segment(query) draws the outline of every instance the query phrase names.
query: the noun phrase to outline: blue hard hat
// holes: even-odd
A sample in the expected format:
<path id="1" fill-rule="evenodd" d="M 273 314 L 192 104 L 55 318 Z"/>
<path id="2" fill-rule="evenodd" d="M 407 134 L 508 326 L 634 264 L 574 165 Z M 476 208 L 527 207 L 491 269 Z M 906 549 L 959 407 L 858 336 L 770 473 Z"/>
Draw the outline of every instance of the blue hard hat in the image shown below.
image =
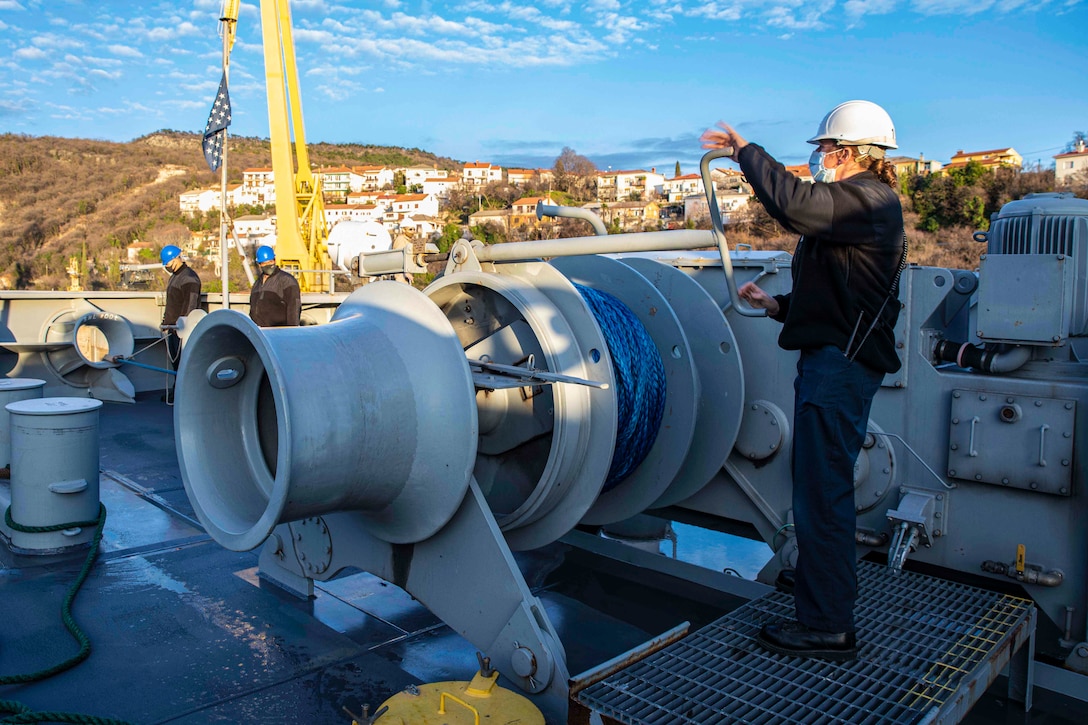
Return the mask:
<path id="1" fill-rule="evenodd" d="M 273 248 L 266 245 L 261 245 L 256 252 L 256 260 L 258 264 L 263 264 L 263 263 L 275 260 L 275 252 Z"/>
<path id="2" fill-rule="evenodd" d="M 181 254 L 181 249 L 174 245 L 167 245 L 160 251 L 160 258 L 163 265 L 166 265 Z"/>

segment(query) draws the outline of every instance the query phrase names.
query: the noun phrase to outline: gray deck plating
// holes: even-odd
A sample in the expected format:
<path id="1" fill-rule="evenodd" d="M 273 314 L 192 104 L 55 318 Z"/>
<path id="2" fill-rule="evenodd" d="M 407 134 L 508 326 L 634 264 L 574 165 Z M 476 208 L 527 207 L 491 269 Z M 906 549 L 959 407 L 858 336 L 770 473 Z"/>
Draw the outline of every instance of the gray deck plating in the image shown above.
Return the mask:
<path id="1" fill-rule="evenodd" d="M 754 638 L 764 623 L 793 616 L 792 597 L 775 592 L 745 605 L 659 653 L 583 691 L 577 698 L 585 705 L 628 725 L 667 723 L 878 723 L 959 722 L 1016 651 L 1034 634 L 1035 609 L 1029 601 L 907 572 L 896 573 L 880 565 L 859 563 L 859 659 L 846 664 L 773 655 L 759 647 Z"/>
<path id="2" fill-rule="evenodd" d="M 343 705 L 358 713 L 364 703 L 372 707 L 409 684 L 470 678 L 476 669 L 475 649 L 400 590 L 362 572 L 319 585 L 315 599 L 305 602 L 256 581 L 256 554 L 224 551 L 197 528 L 182 486 L 173 449 L 171 412 L 155 394 L 144 394 L 135 406 L 107 405 L 101 413 L 102 498 L 109 512 L 101 556 L 75 603 L 74 615 L 94 643 L 91 657 L 76 668 L 39 683 L 0 688 L 0 699 L 17 700 L 36 710 L 57 710 L 123 718 L 139 725 L 213 722 L 346 723 Z M 694 707 L 698 665 L 715 667 L 725 676 L 746 666 L 753 681 L 762 676 L 765 691 L 750 695 L 767 711 L 775 698 L 794 701 L 797 717 L 776 717 L 757 710 L 752 722 L 801 721 L 809 713 L 850 705 L 861 708 L 860 694 L 873 698 L 872 713 L 891 712 L 895 684 L 867 689 L 882 669 L 898 671 L 900 691 L 923 697 L 943 697 L 936 679 L 931 689 L 910 690 L 917 683 L 926 683 L 930 664 L 949 649 L 941 628 L 978 638 L 973 610 L 961 603 L 946 604 L 911 575 L 904 575 L 897 590 L 882 581 L 879 601 L 866 592 L 875 584 L 863 568 L 862 661 L 848 667 L 814 664 L 797 681 L 788 661 L 757 651 L 751 638 L 763 621 L 789 614 L 790 598 L 774 593 L 727 616 L 682 643 L 703 642 L 682 685 Z M 83 562 L 83 554 L 57 558 L 13 557 L 0 545 L 0 674 L 27 672 L 54 664 L 77 649 L 58 618 L 60 602 Z M 676 625 L 684 616 L 664 605 L 653 610 L 655 620 L 634 625 L 623 618 L 633 610 L 648 615 L 644 602 L 584 601 L 545 588 L 562 548 L 535 556 L 529 579 L 560 631 L 572 672 L 591 668 Z M 991 691 L 964 720 L 976 723 L 1085 723 L 1085 709 L 1037 691 L 1038 708 L 1027 716 Z M 685 703 L 663 697 L 650 703 L 628 697 L 629 715 L 611 710 L 625 722 L 686 722 L 663 708 L 681 709 Z M 987 662 L 999 670 L 992 647 L 971 673 L 965 655 L 955 654 L 963 672 L 951 686 L 978 677 L 975 698 L 989 681 L 976 673 Z M 973 699 L 945 699 L 944 710 L 962 717 Z M 716 628 L 731 633 L 731 651 L 706 634 Z M 632 681 L 633 691 L 657 698 L 647 684 Z M 898 602 L 900 617 L 887 617 L 888 602 Z M 597 583 L 598 575 L 586 569 L 580 576 Z M 879 626 L 890 630 L 881 641 L 873 631 Z M 964 589 L 960 595 L 972 602 L 975 590 Z M 700 721 L 724 722 L 728 718 L 709 716 Z M 609 561 L 609 572 L 626 566 Z M 737 692 L 716 695 L 724 702 Z"/>

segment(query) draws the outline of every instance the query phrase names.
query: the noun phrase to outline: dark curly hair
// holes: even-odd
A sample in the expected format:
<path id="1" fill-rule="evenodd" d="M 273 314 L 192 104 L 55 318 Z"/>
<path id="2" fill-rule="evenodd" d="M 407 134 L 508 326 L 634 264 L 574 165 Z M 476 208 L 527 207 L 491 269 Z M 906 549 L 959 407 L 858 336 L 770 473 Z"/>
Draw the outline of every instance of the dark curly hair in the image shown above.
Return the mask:
<path id="1" fill-rule="evenodd" d="M 876 158 L 872 156 L 859 157 L 857 147 L 851 147 L 851 151 L 859 165 L 876 175 L 878 179 L 889 186 L 894 190 L 899 189 L 897 174 L 894 165 L 890 163 L 884 158 Z"/>

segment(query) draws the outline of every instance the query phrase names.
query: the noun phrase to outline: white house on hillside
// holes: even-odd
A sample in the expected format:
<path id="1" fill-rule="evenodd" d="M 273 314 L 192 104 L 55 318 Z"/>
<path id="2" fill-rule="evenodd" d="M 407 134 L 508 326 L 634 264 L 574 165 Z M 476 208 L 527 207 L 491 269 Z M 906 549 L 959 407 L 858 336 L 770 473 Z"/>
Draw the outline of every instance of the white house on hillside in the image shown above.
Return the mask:
<path id="1" fill-rule="evenodd" d="M 394 179 L 395 169 L 388 167 L 375 165 L 353 166 L 353 170 L 360 178 L 359 186 L 350 190 L 352 191 L 371 190 L 380 190 L 392 187 Z"/>
<path id="2" fill-rule="evenodd" d="M 182 213 L 193 214 L 197 212 L 207 212 L 220 209 L 221 205 L 220 201 L 221 195 L 219 188 L 183 192 L 179 198 L 179 208 Z M 233 206 L 242 203 L 241 184 L 228 185 L 227 192 L 227 206 Z"/>
<path id="3" fill-rule="evenodd" d="M 688 195 L 705 193 L 701 176 L 698 174 L 687 174 L 664 180 L 663 188 L 663 194 L 670 203 L 680 202 Z"/>
<path id="4" fill-rule="evenodd" d="M 645 201 L 656 195 L 662 195 L 665 180 L 664 175 L 657 173 L 655 167 L 649 172 L 642 170 L 631 170 L 598 172 L 597 180 L 598 198 L 602 201 L 627 201 L 636 195 Z"/>
<path id="5" fill-rule="evenodd" d="M 372 221 L 381 221 L 382 211 L 375 203 L 330 203 L 324 205 L 326 222 L 330 229 L 341 221 L 357 221 L 361 222 Z"/>
<path id="6" fill-rule="evenodd" d="M 1073 151 L 1055 155 L 1055 181 L 1058 186 L 1064 186 L 1072 182 L 1074 176 L 1088 170 L 1088 151 L 1083 140 L 1079 140 Z"/>
<path id="7" fill-rule="evenodd" d="M 390 200 L 390 207 L 393 212 L 403 214 L 421 214 L 429 216 L 437 216 L 439 208 L 438 199 L 430 195 L 420 193 L 418 194 L 407 194 L 391 195 Z"/>
<path id="8" fill-rule="evenodd" d="M 482 209 L 469 215 L 469 226 L 485 226 L 489 224 L 505 229 L 509 228 L 509 222 L 512 212 L 511 208 L 504 209 Z"/>
<path id="9" fill-rule="evenodd" d="M 425 194 L 386 194 L 379 197 L 377 204 L 382 215 L 380 221 L 391 234 L 406 228 L 406 221 L 409 216 L 420 217 L 437 217 L 439 204 L 436 197 Z"/>
<path id="10" fill-rule="evenodd" d="M 440 199 L 447 199 L 449 195 L 449 190 L 454 186 L 460 183 L 460 179 L 452 177 L 432 177 L 424 179 L 422 183 L 422 193 Z"/>
<path id="11" fill-rule="evenodd" d="M 511 168 L 507 170 L 507 179 L 510 184 L 516 186 L 523 186 L 531 183 L 536 173 L 533 169 L 527 169 Z"/>
<path id="12" fill-rule="evenodd" d="M 240 237 L 244 236 L 249 237 L 263 236 L 274 233 L 276 228 L 275 223 L 275 217 L 271 215 L 247 215 L 238 217 L 233 220 L 233 229 L 235 234 Z"/>
<path id="13" fill-rule="evenodd" d="M 267 167 L 255 167 L 243 170 L 243 176 L 240 203 L 255 205 L 274 205 L 276 199 L 273 168 Z"/>
<path id="14" fill-rule="evenodd" d="M 377 204 L 379 198 L 388 194 L 388 192 L 383 192 L 375 190 L 362 190 L 364 191 L 353 192 L 349 194 L 345 200 L 346 204 Z"/>
<path id="15" fill-rule="evenodd" d="M 483 163 L 477 162 L 466 164 L 463 169 L 462 176 L 462 185 L 469 187 L 477 187 L 490 183 L 502 181 L 502 168 L 488 163 Z"/>
<path id="16" fill-rule="evenodd" d="M 748 204 L 751 194 L 747 191 L 717 191 L 716 196 L 723 221 L 728 223 L 730 215 L 744 209 Z M 709 205 L 705 194 L 693 194 L 684 198 L 684 221 L 692 220 L 709 217 Z"/>
<path id="17" fill-rule="evenodd" d="M 400 230 L 410 232 L 417 238 L 426 238 L 439 229 L 439 220 L 435 217 L 422 214 L 408 215 L 403 218 L 400 223 Z"/>
<path id="18" fill-rule="evenodd" d="M 404 170 L 406 186 L 410 188 L 414 186 L 422 186 L 425 180 L 435 178 L 448 178 L 449 174 L 447 170 L 434 167 L 417 166 L 415 167 L 406 167 Z"/>
<path id="19" fill-rule="evenodd" d="M 348 167 L 340 166 L 320 170 L 318 174 L 321 178 L 323 191 L 327 195 L 344 199 L 351 191 L 363 189 L 363 176 Z"/>

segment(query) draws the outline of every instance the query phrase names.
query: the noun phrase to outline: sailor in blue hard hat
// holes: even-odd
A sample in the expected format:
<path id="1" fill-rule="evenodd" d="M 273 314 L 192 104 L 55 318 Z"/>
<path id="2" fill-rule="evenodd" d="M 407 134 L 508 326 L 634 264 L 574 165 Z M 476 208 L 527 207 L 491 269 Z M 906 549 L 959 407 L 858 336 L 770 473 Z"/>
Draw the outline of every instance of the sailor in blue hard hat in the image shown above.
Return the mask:
<path id="1" fill-rule="evenodd" d="M 262 245 L 257 249 L 256 258 L 258 265 L 262 265 L 270 262 L 274 263 L 275 259 L 275 252 L 273 248 L 267 245 Z"/>
<path id="2" fill-rule="evenodd" d="M 176 259 L 179 259 L 181 254 L 181 249 L 174 245 L 167 245 L 160 251 L 160 258 L 163 265 L 168 267 L 171 262 Z"/>
<path id="3" fill-rule="evenodd" d="M 275 251 L 271 246 L 263 245 L 257 249 L 255 257 L 261 274 L 251 290 L 250 303 L 250 317 L 261 327 L 299 326 L 300 322 L 301 306 L 300 286 L 294 276 L 280 268 L 276 263 Z"/>
<path id="4" fill-rule="evenodd" d="M 181 344 L 175 328 L 178 318 L 186 316 L 200 305 L 201 283 L 199 276 L 182 258 L 180 248 L 174 245 L 167 245 L 160 251 L 160 258 L 164 267 L 171 273 L 166 289 L 165 307 L 161 327 L 166 337 L 168 357 L 171 369 L 177 370 L 180 360 Z M 168 387 L 166 401 L 172 404 L 172 388 Z"/>

